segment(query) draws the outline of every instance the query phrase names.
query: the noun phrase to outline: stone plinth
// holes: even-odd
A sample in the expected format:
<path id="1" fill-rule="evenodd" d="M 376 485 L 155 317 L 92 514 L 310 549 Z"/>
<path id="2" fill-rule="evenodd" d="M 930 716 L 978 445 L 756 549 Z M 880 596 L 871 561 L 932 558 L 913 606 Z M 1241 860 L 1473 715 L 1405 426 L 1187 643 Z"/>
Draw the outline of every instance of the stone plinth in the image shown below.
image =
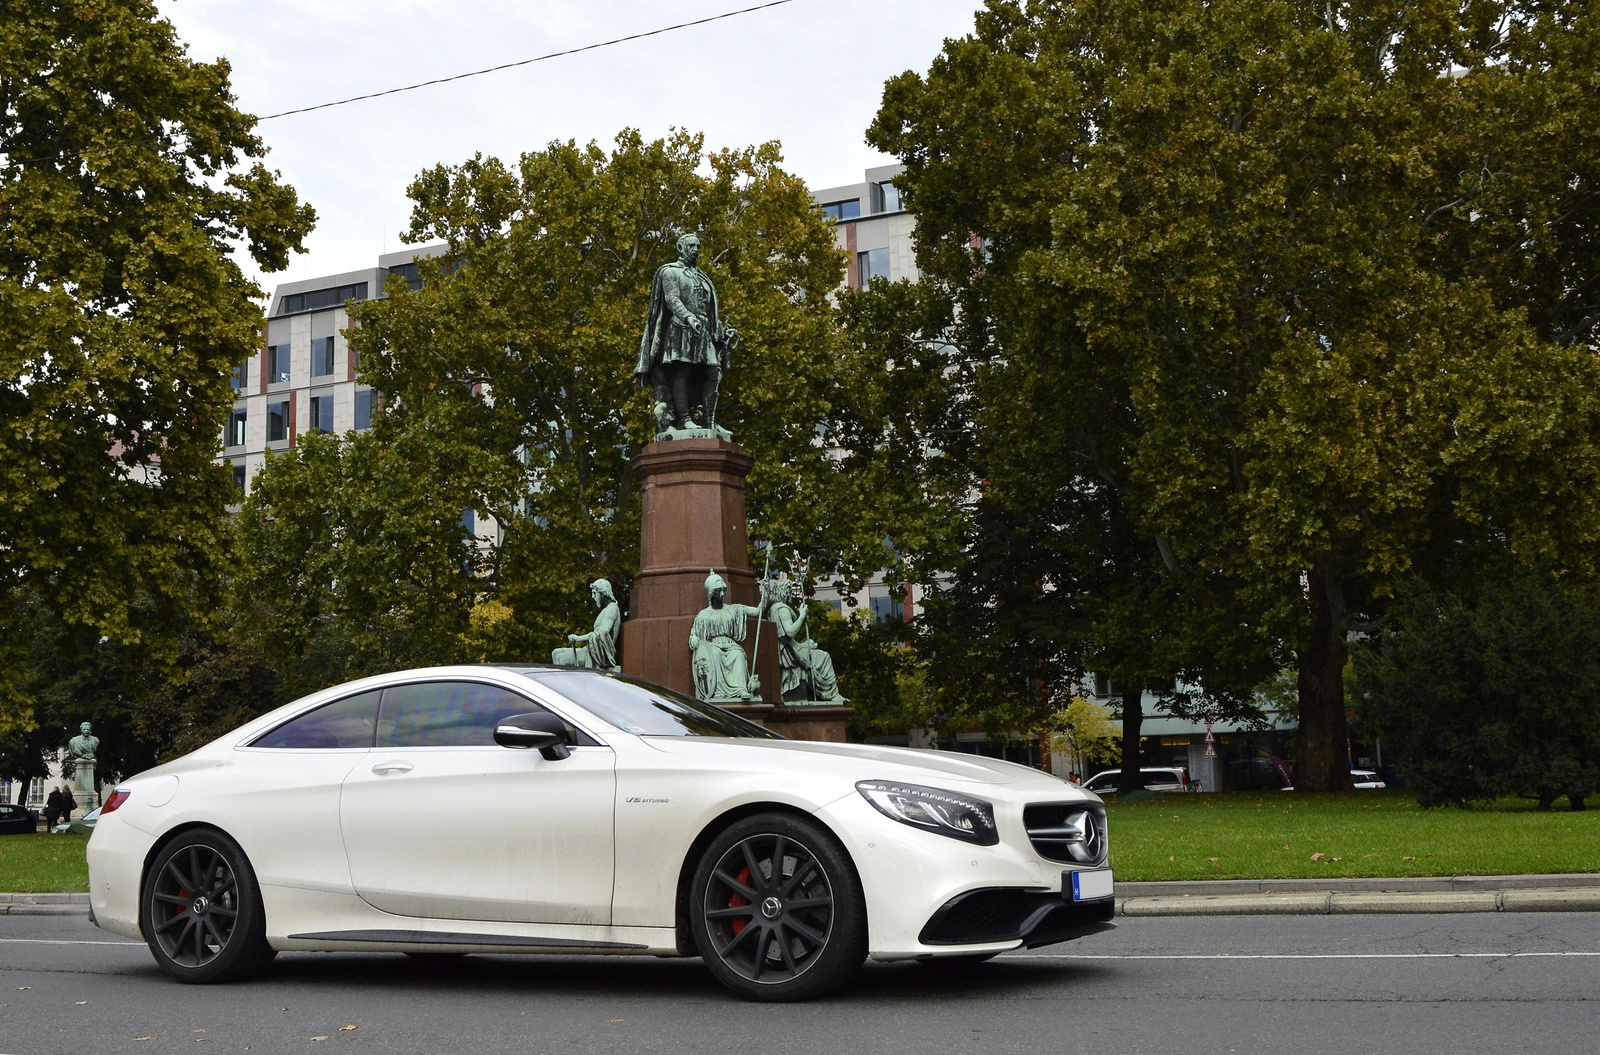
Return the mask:
<path id="1" fill-rule="evenodd" d="M 855 709 L 842 705 L 795 705 L 776 706 L 763 724 L 790 739 L 841 743 L 846 742 L 846 726 Z"/>
<path id="2" fill-rule="evenodd" d="M 754 460 L 741 446 L 715 439 L 686 439 L 646 444 L 632 463 L 641 484 L 641 566 L 630 591 L 629 616 L 622 629 L 623 671 L 693 696 L 694 688 L 688 639 L 695 615 L 708 604 L 703 583 L 713 569 L 728 583 L 728 602 L 758 605 L 758 586 L 749 565 L 744 480 Z M 761 629 L 760 654 L 751 669 L 760 676 L 763 703 L 779 703 L 775 628 L 768 622 Z M 755 644 L 756 620 L 750 619 L 745 642 L 747 657 Z M 744 715 L 760 722 L 766 708 L 756 706 Z"/>

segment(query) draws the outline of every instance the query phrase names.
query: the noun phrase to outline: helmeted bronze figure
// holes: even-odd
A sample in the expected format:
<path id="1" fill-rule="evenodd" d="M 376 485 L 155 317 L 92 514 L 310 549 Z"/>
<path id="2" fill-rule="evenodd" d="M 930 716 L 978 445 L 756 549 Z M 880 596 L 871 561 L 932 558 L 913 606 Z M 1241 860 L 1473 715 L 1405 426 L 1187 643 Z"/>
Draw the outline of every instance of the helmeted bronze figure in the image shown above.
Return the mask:
<path id="1" fill-rule="evenodd" d="M 738 331 L 723 324 L 715 289 L 709 277 L 697 267 L 702 249 L 697 234 L 685 234 L 677 241 L 678 261 L 661 266 L 654 276 L 645 331 L 639 349 L 635 375 L 640 384 L 652 389 L 658 439 L 699 437 L 731 439 L 731 435 L 715 424 L 721 373 L 730 367 L 732 354 L 740 339 Z"/>

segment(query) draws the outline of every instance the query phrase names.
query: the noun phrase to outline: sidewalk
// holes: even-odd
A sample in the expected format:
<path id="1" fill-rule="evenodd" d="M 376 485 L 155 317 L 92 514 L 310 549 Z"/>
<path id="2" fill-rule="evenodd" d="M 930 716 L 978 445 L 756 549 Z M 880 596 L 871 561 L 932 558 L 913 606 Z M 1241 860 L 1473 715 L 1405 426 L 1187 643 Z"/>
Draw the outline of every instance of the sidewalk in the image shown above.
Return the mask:
<path id="1" fill-rule="evenodd" d="M 1116 884 L 1118 916 L 1334 914 L 1566 911 L 1600 911 L 1600 873 L 1409 878 L 1357 878 L 1120 883 Z"/>

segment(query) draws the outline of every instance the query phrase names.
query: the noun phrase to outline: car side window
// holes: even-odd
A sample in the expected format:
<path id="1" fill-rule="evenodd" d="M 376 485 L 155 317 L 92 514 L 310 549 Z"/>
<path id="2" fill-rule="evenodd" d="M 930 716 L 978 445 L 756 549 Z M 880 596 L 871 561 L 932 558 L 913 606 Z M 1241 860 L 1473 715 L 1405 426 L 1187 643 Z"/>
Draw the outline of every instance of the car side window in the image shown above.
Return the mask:
<path id="1" fill-rule="evenodd" d="M 472 682 L 438 681 L 395 686 L 385 690 L 378 719 L 377 745 L 381 748 L 455 746 L 494 746 L 494 729 L 499 720 L 517 714 L 539 712 L 546 710 L 524 697 L 497 686 Z"/>
<path id="2" fill-rule="evenodd" d="M 331 702 L 272 730 L 255 740 L 251 746 L 261 748 L 294 749 L 367 749 L 372 747 L 382 690 L 375 690 Z"/>

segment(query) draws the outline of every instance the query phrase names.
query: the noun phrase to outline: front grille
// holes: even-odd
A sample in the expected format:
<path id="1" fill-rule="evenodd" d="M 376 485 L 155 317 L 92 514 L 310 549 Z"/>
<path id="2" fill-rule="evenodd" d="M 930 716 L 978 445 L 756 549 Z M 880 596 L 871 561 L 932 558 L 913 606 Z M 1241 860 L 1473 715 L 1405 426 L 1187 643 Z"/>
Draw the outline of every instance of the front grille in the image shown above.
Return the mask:
<path id="1" fill-rule="evenodd" d="M 1105 861 L 1107 853 L 1107 834 L 1104 808 L 1082 802 L 1035 804 L 1025 806 L 1023 819 L 1031 844 L 1042 857 L 1052 861 L 1083 865 L 1098 865 Z"/>

